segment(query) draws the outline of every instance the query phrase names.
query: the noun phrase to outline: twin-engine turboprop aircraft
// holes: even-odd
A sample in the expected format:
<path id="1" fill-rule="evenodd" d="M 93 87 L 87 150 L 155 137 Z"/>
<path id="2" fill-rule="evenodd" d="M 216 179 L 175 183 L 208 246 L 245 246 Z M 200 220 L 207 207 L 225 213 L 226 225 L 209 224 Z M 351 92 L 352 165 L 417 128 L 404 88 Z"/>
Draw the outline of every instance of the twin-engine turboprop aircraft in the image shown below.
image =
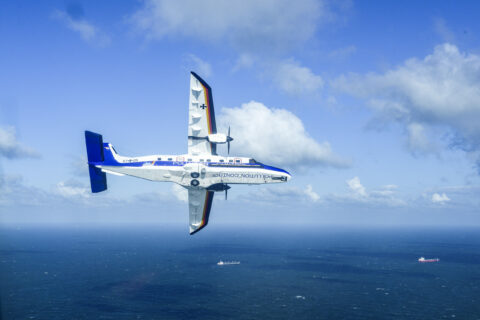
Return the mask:
<path id="1" fill-rule="evenodd" d="M 227 157 L 219 156 L 216 151 L 217 144 L 227 144 L 230 151 L 230 127 L 227 135 L 217 132 L 212 95 L 212 91 L 209 85 L 195 73 L 191 72 L 189 100 L 188 154 L 179 155 L 156 155 L 136 157 L 130 157 L 120 156 L 110 143 L 104 143 L 101 134 L 85 131 L 91 187 L 93 194 L 107 189 L 106 173 L 117 175 L 127 175 L 154 181 L 174 182 L 188 189 L 190 235 L 196 233 L 208 224 L 214 193 L 225 191 L 225 199 L 231 184 L 261 184 L 287 182 L 291 177 L 287 171 L 260 163 L 251 158 L 239 157 Z"/>

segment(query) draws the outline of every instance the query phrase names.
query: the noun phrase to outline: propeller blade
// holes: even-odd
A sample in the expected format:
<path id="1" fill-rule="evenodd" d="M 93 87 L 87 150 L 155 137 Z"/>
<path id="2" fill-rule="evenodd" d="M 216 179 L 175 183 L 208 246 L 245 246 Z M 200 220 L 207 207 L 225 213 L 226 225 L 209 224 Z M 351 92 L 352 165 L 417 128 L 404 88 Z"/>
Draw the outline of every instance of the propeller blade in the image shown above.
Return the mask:
<path id="1" fill-rule="evenodd" d="M 229 189 L 225 189 L 225 200 L 227 200 L 228 190 Z"/>
<path id="2" fill-rule="evenodd" d="M 230 127 L 229 125 L 227 137 L 227 141 L 228 155 L 230 151 L 230 143 L 233 139 L 230 136 Z"/>

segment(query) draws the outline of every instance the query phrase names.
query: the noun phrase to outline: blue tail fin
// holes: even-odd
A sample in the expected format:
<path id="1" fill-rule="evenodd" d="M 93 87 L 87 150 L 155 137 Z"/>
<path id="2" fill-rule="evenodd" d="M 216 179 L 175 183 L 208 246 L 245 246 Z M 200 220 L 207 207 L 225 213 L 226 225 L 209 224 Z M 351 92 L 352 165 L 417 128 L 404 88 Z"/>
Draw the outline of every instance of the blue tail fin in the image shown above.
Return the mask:
<path id="1" fill-rule="evenodd" d="M 101 171 L 101 169 L 97 168 L 93 163 L 100 163 L 104 161 L 103 146 L 103 140 L 102 135 L 88 131 L 85 131 L 85 137 L 89 166 L 89 170 L 91 186 L 91 192 L 96 193 L 106 190 L 107 186 L 106 173 Z"/>

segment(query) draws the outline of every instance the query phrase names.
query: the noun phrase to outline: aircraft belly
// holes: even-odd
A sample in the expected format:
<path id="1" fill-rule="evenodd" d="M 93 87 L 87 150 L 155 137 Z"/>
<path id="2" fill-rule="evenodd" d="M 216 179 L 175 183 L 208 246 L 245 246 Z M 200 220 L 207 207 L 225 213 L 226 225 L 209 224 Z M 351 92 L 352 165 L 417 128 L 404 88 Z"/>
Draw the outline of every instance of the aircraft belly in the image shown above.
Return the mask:
<path id="1" fill-rule="evenodd" d="M 162 181 L 166 182 L 171 181 L 174 176 L 171 171 L 165 167 L 152 166 L 146 167 L 139 167 L 117 166 L 104 166 L 105 169 L 115 172 L 144 179 L 155 181 Z"/>

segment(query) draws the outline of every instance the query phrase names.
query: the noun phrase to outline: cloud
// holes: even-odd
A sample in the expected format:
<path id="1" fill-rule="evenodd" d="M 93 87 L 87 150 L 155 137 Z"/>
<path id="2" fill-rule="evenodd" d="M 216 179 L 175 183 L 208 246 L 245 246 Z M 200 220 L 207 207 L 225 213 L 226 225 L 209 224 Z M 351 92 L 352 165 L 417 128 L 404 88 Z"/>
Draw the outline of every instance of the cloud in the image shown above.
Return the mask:
<path id="1" fill-rule="evenodd" d="M 407 124 L 407 130 L 408 134 L 407 145 L 408 148 L 412 154 L 423 154 L 434 153 L 436 150 L 435 146 L 428 139 L 426 135 L 424 126 L 418 123 L 413 123 Z"/>
<path id="2" fill-rule="evenodd" d="M 108 46 L 112 40 L 98 28 L 84 18 L 83 10 L 80 6 L 81 11 L 77 10 L 79 9 L 74 10 L 70 7 L 65 11 L 55 10 L 52 15 L 53 18 L 58 20 L 62 22 L 71 30 L 79 34 L 83 40 L 89 43 L 103 47 Z"/>
<path id="3" fill-rule="evenodd" d="M 188 54 L 186 57 L 186 62 L 190 70 L 192 70 L 202 76 L 202 77 L 207 78 L 212 74 L 212 69 L 210 64 L 193 54 Z"/>
<path id="4" fill-rule="evenodd" d="M 306 195 L 312 200 L 310 201 L 316 202 L 320 200 L 320 196 L 314 191 L 313 192 L 313 187 L 311 185 L 307 185 L 306 189 L 304 191 L 305 195 Z"/>
<path id="5" fill-rule="evenodd" d="M 47 192 L 41 189 L 31 186 L 25 184 L 22 177 L 18 175 L 4 174 L 6 175 L 0 175 L 0 206 L 22 205 L 31 206 L 36 206 L 45 204 L 51 199 L 51 195 Z"/>
<path id="6" fill-rule="evenodd" d="M 220 1 L 210 0 L 202 1 L 201 5 L 195 0 L 178 1 L 164 0 L 149 0 L 143 2 L 142 7 L 132 15 L 130 20 L 136 29 L 145 35 L 146 39 L 161 39 L 167 37 L 187 37 L 197 41 L 207 41 L 222 44 L 227 43 L 241 52 L 262 51 L 270 52 L 287 50 L 305 42 L 313 36 L 319 22 L 330 20 L 330 14 L 323 1 L 307 0 L 293 2 L 285 0 L 276 0 L 256 1 L 252 0 L 240 1 Z"/>
<path id="7" fill-rule="evenodd" d="M 321 202 L 320 196 L 314 191 L 312 185 L 307 185 L 304 189 L 292 186 L 282 186 L 281 188 L 271 187 L 261 187 L 253 192 L 238 196 L 239 199 L 246 202 L 264 203 L 270 205 L 279 205 L 283 206 L 286 204 L 290 204 L 294 203 L 298 206 L 300 204 L 308 204 Z"/>
<path id="8" fill-rule="evenodd" d="M 283 91 L 291 95 L 296 95 L 298 96 L 303 94 L 319 92 L 322 88 L 324 84 L 322 77 L 313 73 L 309 68 L 301 66 L 294 60 L 290 59 L 282 62 L 275 66 L 274 70 L 273 79 L 274 84 L 278 86 Z"/>
<path id="9" fill-rule="evenodd" d="M 367 197 L 367 194 L 364 186 L 360 183 L 360 179 L 357 177 L 355 177 L 351 179 L 346 181 L 348 185 L 348 186 L 353 193 L 354 196 L 357 197 L 362 198 Z"/>
<path id="10" fill-rule="evenodd" d="M 16 135 L 16 131 L 14 127 L 8 127 L 4 128 L 0 127 L 0 157 L 4 157 L 9 159 L 22 158 L 34 157 L 38 157 L 38 153 L 32 149 L 21 145 L 18 141 Z"/>
<path id="11" fill-rule="evenodd" d="M 241 53 L 243 54 L 240 54 L 236 61 L 234 66 L 232 69 L 233 72 L 235 72 L 241 69 L 246 69 L 250 68 L 255 64 L 256 60 L 254 56 L 250 54 L 246 53 Z"/>
<path id="12" fill-rule="evenodd" d="M 259 161 L 263 161 L 278 165 L 282 165 L 294 167 L 325 166 L 340 168 L 348 167 L 350 162 L 335 154 L 332 150 L 328 142 L 319 143 L 308 135 L 301 120 L 288 110 L 282 109 L 269 108 L 258 102 L 252 101 L 237 108 L 223 108 L 218 118 L 221 127 L 226 128 L 230 125 L 234 139 L 232 143 L 232 150 L 240 150 L 244 156 L 252 156 Z"/>
<path id="13" fill-rule="evenodd" d="M 451 200 L 450 199 L 445 193 L 440 194 L 438 193 L 434 193 L 432 196 L 431 201 L 434 203 L 439 204 L 443 204 Z"/>
<path id="14" fill-rule="evenodd" d="M 472 152 L 477 156 L 480 149 L 480 126 L 478 125 L 480 118 L 480 55 L 462 53 L 455 45 L 446 43 L 435 47 L 434 52 L 421 60 L 414 58 L 407 60 L 401 65 L 382 74 L 370 73 L 363 75 L 355 74 L 343 75 L 331 83 L 337 89 L 366 100 L 368 105 L 374 110 L 383 122 L 398 122 L 404 124 L 409 135 L 409 144 L 412 149 L 424 153 L 432 148 L 426 138 L 426 130 L 440 130 L 441 135 L 449 135 L 453 137 L 449 146 Z"/>
<path id="15" fill-rule="evenodd" d="M 349 191 L 350 192 L 343 194 L 334 194 L 326 196 L 325 200 L 332 203 L 345 205 L 346 204 L 355 205 L 378 206 L 396 207 L 405 206 L 406 202 L 398 197 L 396 193 L 397 185 L 387 185 L 382 187 L 378 190 L 367 191 L 367 189 L 362 185 L 358 176 L 346 181 Z"/>
<path id="16" fill-rule="evenodd" d="M 91 195 L 90 189 L 88 188 L 84 185 L 75 180 L 69 180 L 67 181 L 63 181 L 58 183 L 56 187 L 56 192 L 61 196 L 67 198 L 81 198 L 85 199 L 90 197 Z"/>

